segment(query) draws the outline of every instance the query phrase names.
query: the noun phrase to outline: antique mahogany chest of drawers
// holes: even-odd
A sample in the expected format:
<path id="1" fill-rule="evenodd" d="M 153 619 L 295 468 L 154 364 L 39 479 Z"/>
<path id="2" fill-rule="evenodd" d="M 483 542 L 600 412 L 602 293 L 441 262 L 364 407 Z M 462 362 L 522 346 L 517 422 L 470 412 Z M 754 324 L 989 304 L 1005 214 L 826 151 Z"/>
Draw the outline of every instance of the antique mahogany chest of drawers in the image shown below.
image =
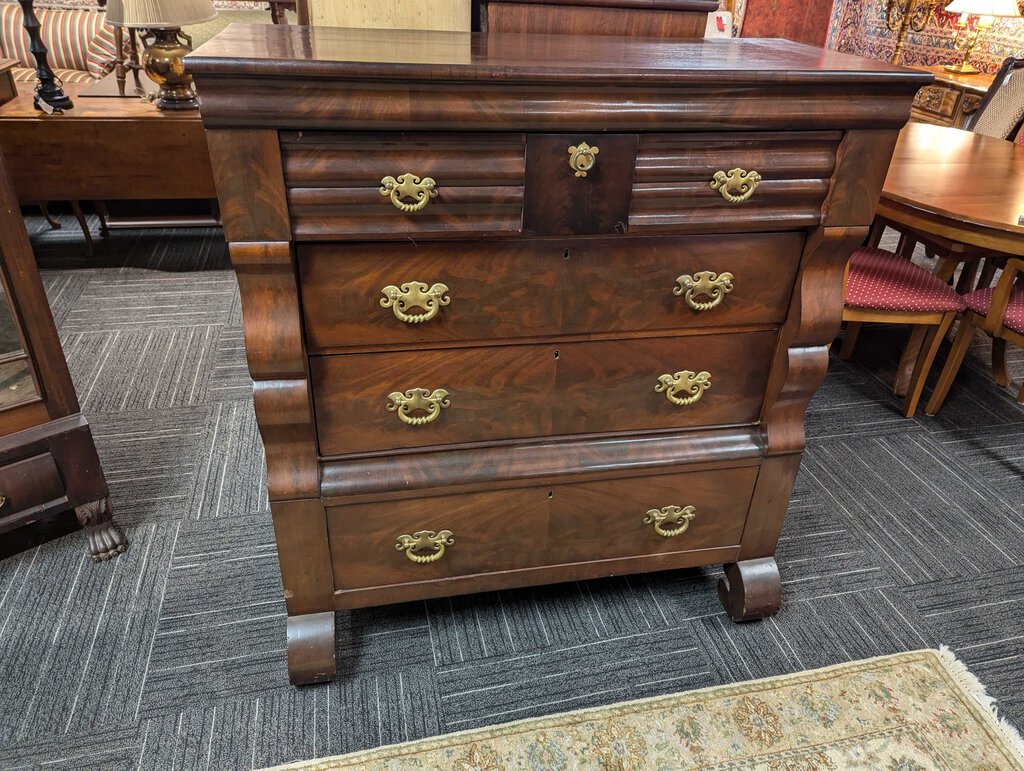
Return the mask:
<path id="1" fill-rule="evenodd" d="M 246 348 L 268 467 L 270 495 L 288 611 L 289 667 L 294 683 L 334 676 L 334 610 L 526 585 L 724 563 L 720 595 L 734 621 L 776 612 L 782 589 L 773 556 L 804 445 L 803 412 L 827 368 L 827 346 L 839 324 L 844 263 L 870 224 L 894 143 L 926 74 L 779 41 L 668 42 L 649 39 L 232 26 L 188 58 L 198 85 L 224 223 L 242 295 Z"/>

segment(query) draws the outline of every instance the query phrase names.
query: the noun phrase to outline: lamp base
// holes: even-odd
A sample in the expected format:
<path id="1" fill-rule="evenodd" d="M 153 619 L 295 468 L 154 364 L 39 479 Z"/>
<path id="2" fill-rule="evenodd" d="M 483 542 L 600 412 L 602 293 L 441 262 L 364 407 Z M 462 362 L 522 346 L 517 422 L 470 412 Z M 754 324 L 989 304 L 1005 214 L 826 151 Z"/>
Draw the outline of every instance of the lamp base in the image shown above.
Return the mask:
<path id="1" fill-rule="evenodd" d="M 178 28 L 150 29 L 141 37 L 146 47 L 142 56 L 141 64 L 148 77 L 159 86 L 159 93 L 155 101 L 157 108 L 163 110 L 189 110 L 198 108 L 199 104 L 192 86 L 192 76 L 185 71 L 183 57 L 191 51 L 191 38 Z"/>
<path id="2" fill-rule="evenodd" d="M 945 65 L 944 70 L 951 73 L 960 74 L 976 74 L 980 73 L 980 70 L 965 62 L 954 65 Z"/>
<path id="3" fill-rule="evenodd" d="M 186 86 L 170 88 L 162 86 L 155 100 L 157 108 L 163 110 L 187 110 L 198 109 L 199 103 L 195 93 L 190 86 Z"/>

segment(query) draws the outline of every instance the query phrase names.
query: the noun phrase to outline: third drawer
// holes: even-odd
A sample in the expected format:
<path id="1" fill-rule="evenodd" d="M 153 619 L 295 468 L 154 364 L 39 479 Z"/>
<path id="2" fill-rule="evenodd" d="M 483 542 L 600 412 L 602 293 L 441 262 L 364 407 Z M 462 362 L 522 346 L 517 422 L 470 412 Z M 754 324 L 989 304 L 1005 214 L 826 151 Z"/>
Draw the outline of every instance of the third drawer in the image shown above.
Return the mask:
<path id="1" fill-rule="evenodd" d="M 299 260 L 307 340 L 310 352 L 328 353 L 352 347 L 630 331 L 665 330 L 692 327 L 780 324 L 785 319 L 804 240 L 801 233 L 647 238 L 541 239 L 476 244 L 328 244 L 300 247 Z M 426 291 L 426 297 L 416 293 L 415 283 Z"/>
<path id="2" fill-rule="evenodd" d="M 355 354 L 311 357 L 310 363 L 321 455 L 332 456 L 363 452 L 546 436 L 685 428 L 757 422 L 777 335 L 772 331 L 566 343 Z M 704 374 L 708 387 L 691 382 Z"/>
<path id="3" fill-rule="evenodd" d="M 651 566 L 660 569 L 722 560 L 703 557 L 708 551 L 728 549 L 739 545 L 758 470 L 756 466 L 518 489 L 331 507 L 327 509 L 329 535 L 337 587 L 346 590 L 473 576 L 484 573 L 636 558 L 655 558 Z M 418 561 L 408 558 L 409 548 Z M 617 572 L 610 564 L 605 573 Z"/>

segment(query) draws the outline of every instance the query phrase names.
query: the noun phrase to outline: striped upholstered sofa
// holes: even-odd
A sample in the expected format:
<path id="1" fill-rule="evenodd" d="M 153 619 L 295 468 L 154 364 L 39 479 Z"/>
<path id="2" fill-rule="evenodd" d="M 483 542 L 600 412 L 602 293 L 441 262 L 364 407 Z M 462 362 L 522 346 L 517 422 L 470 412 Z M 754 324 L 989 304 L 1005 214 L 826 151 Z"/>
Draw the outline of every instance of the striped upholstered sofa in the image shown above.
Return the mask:
<path id="1" fill-rule="evenodd" d="M 37 3 L 36 14 L 40 21 L 42 39 L 49 51 L 48 61 L 58 78 L 65 83 L 88 81 L 102 77 L 113 69 L 116 52 L 114 29 L 105 23 L 105 11 L 93 8 L 54 8 L 42 7 Z M 14 79 L 19 82 L 32 82 L 35 78 L 35 61 L 29 49 L 29 41 L 23 27 L 23 14 L 17 2 L 0 2 L 0 52 L 6 58 L 15 60 L 20 64 L 13 69 Z"/>

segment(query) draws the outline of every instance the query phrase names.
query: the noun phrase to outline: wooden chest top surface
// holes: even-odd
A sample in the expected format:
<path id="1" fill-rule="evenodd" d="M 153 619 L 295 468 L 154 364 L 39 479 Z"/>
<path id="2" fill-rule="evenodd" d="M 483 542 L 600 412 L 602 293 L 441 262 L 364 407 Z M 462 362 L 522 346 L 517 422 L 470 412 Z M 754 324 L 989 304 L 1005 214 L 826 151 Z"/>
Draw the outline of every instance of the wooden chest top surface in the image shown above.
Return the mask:
<path id="1" fill-rule="evenodd" d="M 313 77 L 535 82 L 553 80 L 676 82 L 710 81 L 720 83 L 904 82 L 915 89 L 931 80 L 931 75 L 914 70 L 778 39 L 691 41 L 606 36 L 479 33 L 232 24 L 187 57 L 189 71 L 198 75 L 283 75 Z"/>

